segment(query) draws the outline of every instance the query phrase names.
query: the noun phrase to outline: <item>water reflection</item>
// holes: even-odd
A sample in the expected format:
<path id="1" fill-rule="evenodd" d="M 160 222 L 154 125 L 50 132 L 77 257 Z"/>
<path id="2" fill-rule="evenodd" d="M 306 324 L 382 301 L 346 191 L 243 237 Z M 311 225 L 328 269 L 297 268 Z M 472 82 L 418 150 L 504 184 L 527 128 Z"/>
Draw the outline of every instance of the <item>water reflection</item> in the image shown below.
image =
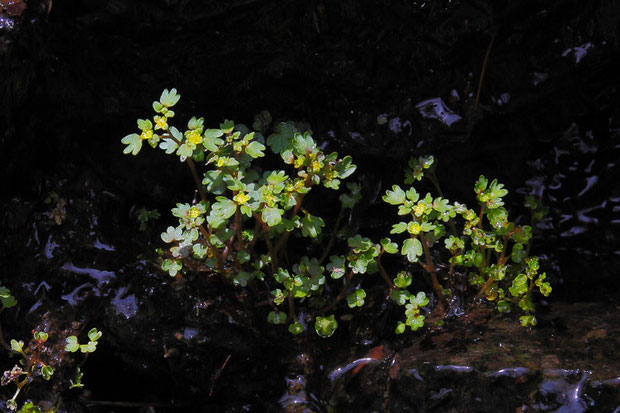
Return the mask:
<path id="1" fill-rule="evenodd" d="M 416 106 L 422 116 L 429 119 L 436 119 L 449 126 L 461 120 L 463 118 L 447 107 L 442 98 L 438 97 L 419 102 Z"/>

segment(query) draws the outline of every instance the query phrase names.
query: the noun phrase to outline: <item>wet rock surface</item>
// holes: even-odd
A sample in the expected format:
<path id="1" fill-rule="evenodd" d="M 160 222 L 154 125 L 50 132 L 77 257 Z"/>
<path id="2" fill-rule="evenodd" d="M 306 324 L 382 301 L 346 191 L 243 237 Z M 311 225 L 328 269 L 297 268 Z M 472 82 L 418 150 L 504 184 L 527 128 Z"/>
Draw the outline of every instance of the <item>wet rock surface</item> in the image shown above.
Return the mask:
<path id="1" fill-rule="evenodd" d="M 87 392 L 63 391 L 77 361 L 68 361 L 58 370 L 57 382 L 34 385 L 23 397 L 54 403 L 62 393 L 64 411 L 171 411 L 187 409 L 218 411 L 614 411 L 620 404 L 618 346 L 620 191 L 620 71 L 620 11 L 615 1 L 495 4 L 489 1 L 392 2 L 352 1 L 285 2 L 244 0 L 226 2 L 81 0 L 76 2 L 0 2 L 0 100 L 0 176 L 4 185 L 0 208 L 0 278 L 19 300 L 19 305 L 2 313 L 4 337 L 26 340 L 37 327 L 57 332 L 59 338 L 95 325 L 105 333 L 100 346 L 84 365 Z M 172 220 L 167 211 L 178 201 L 189 202 L 193 195 L 191 176 L 175 161 L 165 160 L 153 151 L 134 160 L 122 157 L 120 139 L 132 130 L 164 87 L 177 87 L 184 97 L 177 118 L 205 114 L 208 124 L 229 118 L 247 122 L 260 110 L 269 109 L 276 119 L 304 119 L 328 147 L 353 156 L 365 186 L 364 198 L 350 225 L 373 237 L 390 224 L 376 195 L 402 179 L 401 168 L 411 154 L 433 153 L 439 160 L 439 177 L 451 199 L 467 199 L 477 175 L 495 176 L 511 190 L 509 210 L 528 219 L 520 204 L 525 193 L 541 196 L 552 212 L 538 227 L 533 247 L 555 288 L 535 330 L 523 330 L 515 320 L 499 318 L 483 307 L 463 309 L 465 314 L 440 328 L 429 327 L 404 339 L 393 335 L 394 312 L 382 302 L 381 291 L 369 296 L 368 313 L 342 322 L 342 331 L 330 340 L 295 339 L 265 323 L 266 311 L 245 292 L 225 285 L 205 273 L 177 281 L 158 269 L 159 234 Z M 157 207 L 163 216 L 144 232 L 137 231 L 136 209 Z M 17 361 L 3 353 L 0 360 L 7 370 Z M 2 387 L 3 400 L 13 394 Z"/>

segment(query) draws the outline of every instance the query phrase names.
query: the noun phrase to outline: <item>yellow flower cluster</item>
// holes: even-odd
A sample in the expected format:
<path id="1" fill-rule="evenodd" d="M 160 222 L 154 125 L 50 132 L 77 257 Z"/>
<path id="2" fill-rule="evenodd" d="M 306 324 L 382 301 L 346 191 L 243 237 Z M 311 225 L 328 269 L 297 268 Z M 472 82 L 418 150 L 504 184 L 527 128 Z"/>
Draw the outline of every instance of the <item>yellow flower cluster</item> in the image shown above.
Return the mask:
<path id="1" fill-rule="evenodd" d="M 152 129 L 146 129 L 144 130 L 143 130 L 140 136 L 141 139 L 144 140 L 148 140 L 152 138 L 154 133 Z"/>
<path id="2" fill-rule="evenodd" d="M 421 229 L 421 228 L 420 224 L 416 222 L 413 222 L 409 224 L 408 228 L 408 232 L 412 234 L 412 235 L 416 235 L 420 233 Z"/>
<path id="3" fill-rule="evenodd" d="M 234 196 L 233 199 L 237 204 L 242 205 L 246 203 L 250 198 L 248 195 L 243 192 L 240 192 Z"/>
<path id="4" fill-rule="evenodd" d="M 200 211 L 197 207 L 193 206 L 195 207 L 191 207 L 188 213 L 188 215 L 191 219 L 195 219 L 199 217 L 200 215 Z"/>
<path id="5" fill-rule="evenodd" d="M 187 136 L 187 138 L 188 142 L 194 145 L 197 145 L 203 142 L 203 138 L 199 131 L 195 130 L 192 130 Z"/>

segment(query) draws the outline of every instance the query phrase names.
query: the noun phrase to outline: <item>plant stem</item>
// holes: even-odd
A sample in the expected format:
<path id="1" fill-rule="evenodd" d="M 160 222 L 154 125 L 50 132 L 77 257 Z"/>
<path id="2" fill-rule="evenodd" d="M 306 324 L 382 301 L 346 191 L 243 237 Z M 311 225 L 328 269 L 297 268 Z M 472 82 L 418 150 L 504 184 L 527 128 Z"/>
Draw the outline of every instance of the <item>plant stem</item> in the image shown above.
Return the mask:
<path id="1" fill-rule="evenodd" d="M 376 260 L 379 272 L 383 278 L 386 282 L 390 289 L 390 291 L 394 289 L 394 287 L 395 287 L 393 283 L 390 279 L 381 262 L 381 257 L 384 252 L 384 251 L 383 247 L 382 249 Z"/>
<path id="2" fill-rule="evenodd" d="M 200 179 L 194 163 L 191 157 L 187 157 L 186 162 L 188 166 L 191 171 L 193 177 L 199 194 L 200 194 L 201 199 L 206 205 L 208 202 L 206 195 L 202 186 L 202 183 Z M 177 145 L 181 146 L 182 143 L 171 134 L 170 133 L 166 133 L 161 136 L 173 140 Z"/>
<path id="3" fill-rule="evenodd" d="M 480 98 L 481 90 L 490 54 L 494 42 L 495 36 L 495 32 L 490 41 L 486 51 L 482 66 L 476 95 L 474 108 L 478 106 Z"/>
<path id="4" fill-rule="evenodd" d="M 291 218 L 295 216 L 298 212 L 301 207 L 304 198 L 307 193 L 297 193 L 297 202 L 294 208 L 292 213 Z M 276 255 L 287 241 L 290 236 L 291 232 L 285 232 L 282 236 L 277 243 L 274 252 Z M 312 175 L 308 174 L 305 179 L 304 186 L 308 187 L 311 182 L 311 176 Z"/>
<path id="5" fill-rule="evenodd" d="M 328 243 L 323 252 L 319 260 L 320 265 L 324 262 L 332 248 L 342 219 L 344 215 L 345 208 L 341 208 L 336 220 L 336 222 Z"/>
<path id="6" fill-rule="evenodd" d="M 292 295 L 289 293 L 287 297 L 289 311 L 289 315 L 288 317 L 293 321 L 297 321 L 297 318 L 294 309 L 294 301 Z"/>
<path id="7" fill-rule="evenodd" d="M 275 273 L 277 269 L 277 256 L 272 243 L 269 237 L 269 228 L 264 222 L 260 216 L 255 211 L 253 213 L 254 218 L 259 222 L 262 227 L 265 241 L 267 245 L 269 254 L 271 258 L 272 273 Z"/>
<path id="8" fill-rule="evenodd" d="M 323 314 L 327 312 L 337 305 L 337 303 L 343 299 L 346 295 L 346 292 L 351 283 L 351 282 L 353 275 L 353 273 L 351 269 L 347 274 L 345 284 L 333 302 L 319 311 L 322 315 Z"/>
<path id="9" fill-rule="evenodd" d="M 421 239 L 426 261 L 426 268 L 430 275 L 432 280 L 433 288 L 438 297 L 438 307 L 440 312 L 443 313 L 443 303 L 444 297 L 442 288 L 437 278 L 434 265 L 428 244 L 426 239 L 423 234 L 419 234 Z"/>
<path id="10" fill-rule="evenodd" d="M 223 259 L 218 250 L 218 249 L 213 246 L 212 245 L 209 240 L 209 235 L 210 235 L 206 230 L 203 225 L 199 225 L 199 229 L 203 235 L 208 246 L 214 254 L 215 255 L 218 268 L 218 270 L 222 276 L 225 276 L 226 274 L 224 263 Z"/>

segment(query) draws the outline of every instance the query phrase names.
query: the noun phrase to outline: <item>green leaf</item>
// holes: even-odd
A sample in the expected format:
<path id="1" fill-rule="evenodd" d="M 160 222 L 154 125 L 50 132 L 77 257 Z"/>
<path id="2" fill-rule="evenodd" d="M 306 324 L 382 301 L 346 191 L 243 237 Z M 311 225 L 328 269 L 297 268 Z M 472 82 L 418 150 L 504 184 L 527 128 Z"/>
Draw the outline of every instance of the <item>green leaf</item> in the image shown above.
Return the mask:
<path id="1" fill-rule="evenodd" d="M 282 220 L 282 216 L 284 212 L 283 210 L 278 208 L 264 207 L 261 214 L 262 220 L 270 227 L 278 225 Z"/>
<path id="2" fill-rule="evenodd" d="M 488 184 L 488 180 L 482 175 L 480 175 L 480 176 L 474 187 L 475 192 L 478 194 L 483 192 L 487 188 Z"/>
<path id="3" fill-rule="evenodd" d="M 170 107 L 174 106 L 179 100 L 181 96 L 178 94 L 176 89 L 172 88 L 171 90 L 165 89 L 164 90 L 161 95 L 159 100 L 163 106 Z"/>
<path id="4" fill-rule="evenodd" d="M 532 315 L 525 315 L 520 317 L 520 322 L 523 327 L 532 326 L 536 326 L 537 322 L 536 318 Z"/>
<path id="5" fill-rule="evenodd" d="M 402 271 L 398 273 L 396 278 L 394 278 L 394 284 L 399 288 L 404 289 L 408 287 L 412 282 L 412 274 L 407 271 Z"/>
<path id="6" fill-rule="evenodd" d="M 71 380 L 70 381 L 71 384 L 69 388 L 71 389 L 74 388 L 83 388 L 84 386 L 81 382 L 82 379 L 84 374 L 81 372 L 80 367 L 76 367 L 76 372 L 75 381 Z"/>
<path id="7" fill-rule="evenodd" d="M 338 279 L 345 275 L 345 258 L 342 256 L 336 256 L 334 255 L 330 257 L 330 263 L 327 264 L 326 269 L 330 272 L 330 276 L 334 279 Z"/>
<path id="8" fill-rule="evenodd" d="M 380 241 L 382 247 L 383 247 L 384 251 L 390 254 L 394 254 L 398 252 L 398 244 L 394 242 L 393 242 L 388 238 L 384 238 Z"/>
<path id="9" fill-rule="evenodd" d="M 348 237 L 348 244 L 356 253 L 369 250 L 374 245 L 370 239 L 362 236 L 357 234 L 353 237 Z"/>
<path id="10" fill-rule="evenodd" d="M 301 225 L 302 235 L 306 237 L 315 238 L 321 233 L 321 228 L 325 226 L 324 221 L 320 217 L 314 216 L 310 214 L 306 214 L 301 221 Z"/>
<path id="11" fill-rule="evenodd" d="M 14 339 L 10 340 L 11 348 L 14 352 L 20 353 L 24 352 L 23 351 L 24 342 L 20 340 L 21 341 L 18 341 Z"/>
<path id="12" fill-rule="evenodd" d="M 233 132 L 234 128 L 234 122 L 230 120 L 226 119 L 221 125 L 220 123 L 220 129 L 226 134 L 230 134 Z"/>
<path id="13" fill-rule="evenodd" d="M 87 333 L 89 340 L 93 341 L 97 341 L 102 335 L 102 332 L 99 331 L 95 328 L 93 328 Z"/>
<path id="14" fill-rule="evenodd" d="M 292 143 L 292 147 L 294 151 L 297 155 L 304 155 L 311 152 L 316 148 L 316 144 L 314 140 L 310 134 L 307 132 L 302 135 L 301 133 L 296 133 L 293 138 Z"/>
<path id="15" fill-rule="evenodd" d="M 35 340 L 41 342 L 46 342 L 48 338 L 48 334 L 45 332 L 35 331 L 33 335 Z"/>
<path id="16" fill-rule="evenodd" d="M 10 295 L 7 297 L 0 297 L 0 301 L 2 305 L 2 308 L 10 308 L 16 305 L 17 303 L 17 301 L 14 296 Z"/>
<path id="17" fill-rule="evenodd" d="M 88 344 L 83 344 L 79 346 L 81 352 L 84 353 L 91 353 L 96 351 L 97 343 L 98 342 L 93 341 L 89 341 Z"/>
<path id="18" fill-rule="evenodd" d="M 142 140 L 138 134 L 133 133 L 122 138 L 121 143 L 128 145 L 123 151 L 124 155 L 130 153 L 134 156 L 138 154 L 141 149 L 142 145 Z"/>
<path id="19" fill-rule="evenodd" d="M 413 294 L 410 298 L 410 303 L 417 307 L 422 307 L 428 304 L 429 300 L 425 293 L 423 292 L 418 292 L 418 294 L 414 296 Z"/>
<path id="20" fill-rule="evenodd" d="M 366 296 L 366 292 L 362 289 L 360 288 L 355 291 L 351 294 L 347 296 L 347 303 L 350 309 L 351 308 L 358 307 L 362 307 L 364 303 L 364 299 Z"/>
<path id="21" fill-rule="evenodd" d="M 288 328 L 289 332 L 295 335 L 297 335 L 303 332 L 304 330 L 303 326 L 301 323 L 297 322 L 290 324 Z"/>
<path id="22" fill-rule="evenodd" d="M 334 168 L 338 174 L 339 177 L 343 179 L 348 177 L 355 172 L 357 166 L 352 163 L 352 156 L 346 156 L 334 166 Z"/>
<path id="23" fill-rule="evenodd" d="M 160 102 L 156 101 L 155 100 L 152 104 L 153 110 L 157 113 L 162 113 L 164 108 L 164 107 Z"/>
<path id="24" fill-rule="evenodd" d="M 279 170 L 281 171 L 273 171 L 267 172 L 265 173 L 267 182 L 270 184 L 274 185 L 282 183 L 288 179 L 288 177 L 285 172 L 286 171 Z"/>
<path id="25" fill-rule="evenodd" d="M 145 130 L 149 130 L 153 129 L 153 125 L 151 121 L 147 119 L 138 119 L 137 122 L 138 128 L 143 131 Z"/>
<path id="26" fill-rule="evenodd" d="M 42 412 L 41 408 L 30 401 L 28 401 L 21 407 L 18 413 L 42 413 Z M 11 410 L 16 410 L 17 406 L 17 405 L 13 399 L 7 401 L 7 407 Z M 14 407 L 13 405 L 14 402 Z"/>
<path id="27" fill-rule="evenodd" d="M 292 149 L 292 140 L 294 135 L 297 130 L 294 124 L 291 120 L 287 122 L 280 122 L 275 125 L 274 129 L 274 133 L 268 137 L 266 142 L 271 148 L 274 153 L 278 154 L 286 150 Z"/>
<path id="28" fill-rule="evenodd" d="M 41 368 L 41 374 L 44 380 L 50 380 L 54 372 L 53 368 L 51 366 L 47 365 L 46 365 Z"/>
<path id="29" fill-rule="evenodd" d="M 76 336 L 70 336 L 66 338 L 66 343 L 65 350 L 71 352 L 76 352 L 79 348 L 80 347 Z"/>
<path id="30" fill-rule="evenodd" d="M 317 316 L 315 322 L 315 330 L 320 337 L 326 338 L 332 336 L 338 327 L 338 323 L 335 319 L 334 314 L 326 317 Z"/>
<path id="31" fill-rule="evenodd" d="M 519 263 L 523 261 L 523 260 L 526 256 L 526 252 L 522 244 L 515 244 L 512 249 L 511 256 L 512 261 L 515 263 Z"/>
<path id="32" fill-rule="evenodd" d="M 208 150 L 212 152 L 217 152 L 220 146 L 224 144 L 224 142 L 222 139 L 218 139 L 225 134 L 219 129 L 207 129 L 203 135 L 203 140 L 202 145 Z"/>
<path id="33" fill-rule="evenodd" d="M 240 285 L 241 287 L 245 287 L 247 286 L 248 282 L 251 278 L 251 274 L 242 270 L 234 275 L 233 280 L 235 285 Z"/>
<path id="34" fill-rule="evenodd" d="M 265 155 L 263 151 L 267 148 L 263 144 L 257 141 L 252 141 L 245 149 L 246 153 L 253 158 L 256 158 L 265 156 Z"/>
<path id="35" fill-rule="evenodd" d="M 400 334 L 404 333 L 406 328 L 406 324 L 402 322 L 398 322 L 397 325 L 396 329 L 395 327 L 395 332 L 396 334 Z"/>
<path id="36" fill-rule="evenodd" d="M 410 299 L 411 295 L 407 290 L 398 290 L 394 289 L 390 295 L 390 299 L 400 305 L 405 305 L 406 302 Z"/>
<path id="37" fill-rule="evenodd" d="M 513 297 L 518 297 L 526 293 L 528 289 L 528 277 L 524 274 L 519 274 L 513 279 L 512 286 L 508 288 L 510 292 Z"/>
<path id="38" fill-rule="evenodd" d="M 408 238 L 404 242 L 401 251 L 401 255 L 406 255 L 408 260 L 413 263 L 418 262 L 418 257 L 423 254 L 423 248 L 421 242 L 417 239 Z"/>
<path id="39" fill-rule="evenodd" d="M 387 203 L 393 205 L 397 205 L 401 204 L 405 202 L 406 196 L 405 192 L 398 186 L 394 185 L 391 190 L 393 191 L 387 190 L 385 195 L 383 196 L 383 200 Z"/>
<path id="40" fill-rule="evenodd" d="M 286 313 L 279 311 L 271 311 L 268 315 L 268 322 L 272 323 L 273 324 L 282 324 L 286 323 L 287 317 Z"/>
<path id="41" fill-rule="evenodd" d="M 389 232 L 392 234 L 397 234 L 405 232 L 408 228 L 408 224 L 405 222 L 400 222 L 396 224 L 395 223 L 392 227 L 392 230 Z"/>
<path id="42" fill-rule="evenodd" d="M 225 220 L 233 216 L 237 208 L 237 204 L 232 200 L 228 199 L 224 197 L 217 197 L 218 201 L 212 205 L 211 213 L 220 218 Z"/>
<path id="43" fill-rule="evenodd" d="M 188 122 L 188 129 L 193 130 L 201 130 L 203 129 L 204 119 L 203 117 L 197 119 L 194 115 Z"/>
<path id="44" fill-rule="evenodd" d="M 170 274 L 169 275 L 173 277 L 177 275 L 177 274 L 182 268 L 182 264 L 181 260 L 177 260 L 165 259 L 162 263 L 162 270 L 166 271 Z"/>
<path id="45" fill-rule="evenodd" d="M 510 304 L 508 301 L 504 300 L 499 300 L 497 304 L 498 311 L 502 313 L 506 313 L 510 312 L 511 309 Z"/>
<path id="46" fill-rule="evenodd" d="M 340 203 L 341 201 L 342 208 L 347 208 L 352 209 L 356 203 L 362 198 L 361 191 L 361 185 L 356 182 L 347 183 L 347 187 L 351 193 L 342 193 L 339 197 Z"/>
<path id="47" fill-rule="evenodd" d="M 193 149 L 191 148 L 186 144 L 182 144 L 177 150 L 176 153 L 179 157 L 183 157 L 188 158 L 186 157 L 191 157 L 193 153 Z"/>

